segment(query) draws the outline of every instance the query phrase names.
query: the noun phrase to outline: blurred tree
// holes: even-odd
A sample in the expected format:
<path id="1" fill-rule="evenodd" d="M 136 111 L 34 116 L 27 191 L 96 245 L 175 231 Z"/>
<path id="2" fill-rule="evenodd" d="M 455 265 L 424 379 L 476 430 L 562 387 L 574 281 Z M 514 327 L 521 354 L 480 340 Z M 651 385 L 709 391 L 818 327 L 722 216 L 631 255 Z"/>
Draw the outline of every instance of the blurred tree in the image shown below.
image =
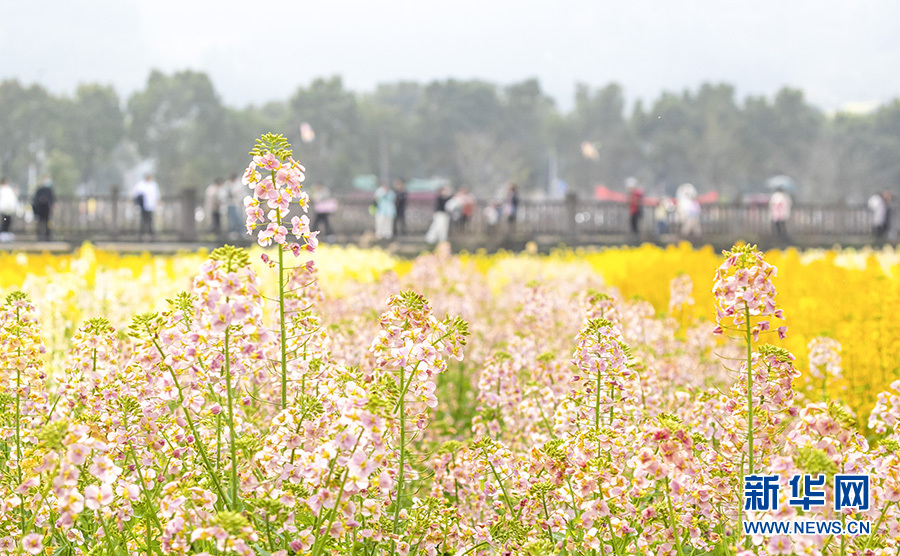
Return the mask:
<path id="1" fill-rule="evenodd" d="M 129 136 L 137 145 L 141 155 L 154 158 L 157 163 L 157 179 L 163 191 L 175 191 L 184 187 L 203 187 L 220 173 L 220 162 L 223 152 L 221 140 L 225 129 L 225 112 L 209 78 L 203 73 L 186 71 L 167 76 L 157 71 L 152 71 L 145 90 L 136 93 L 129 99 L 128 110 L 131 120 Z"/>
<path id="2" fill-rule="evenodd" d="M 509 86 L 504 89 L 505 113 L 501 139 L 514 154 L 507 160 L 515 161 L 518 166 L 511 169 L 508 178 L 527 187 L 545 188 L 548 180 L 547 163 L 552 146 L 551 131 L 556 111 L 554 101 L 543 92 L 537 79 L 532 78 Z"/>
<path id="3" fill-rule="evenodd" d="M 51 176 L 55 193 L 59 195 L 72 195 L 76 193 L 76 187 L 81 178 L 81 166 L 76 158 L 70 154 L 59 149 L 55 149 L 50 153 L 47 163 L 47 172 Z"/>
<path id="4" fill-rule="evenodd" d="M 300 88 L 290 101 L 287 131 L 285 135 L 293 145 L 295 158 L 306 165 L 308 182 L 323 182 L 337 188 L 347 187 L 357 173 L 369 173 L 363 162 L 364 158 L 360 135 L 362 120 L 355 95 L 344 89 L 341 77 L 335 76 L 328 79 L 317 79 L 307 88 Z M 309 143 L 303 143 L 301 136 L 301 126 L 309 123 L 316 137 Z"/>
<path id="5" fill-rule="evenodd" d="M 564 175 L 570 186 L 591 192 L 594 185 L 602 183 L 614 187 L 619 185 L 637 170 L 640 151 L 633 129 L 625 117 L 625 101 L 621 86 L 614 83 L 600 89 L 592 90 L 588 85 L 578 84 L 576 88 L 574 111 L 566 117 L 557 129 L 558 137 L 557 141 L 560 146 L 560 165 L 565 168 Z M 587 143 L 587 150 L 581 148 Z M 597 155 L 591 154 L 594 149 Z"/>
<path id="6" fill-rule="evenodd" d="M 698 140 L 690 145 L 689 157 L 697 175 L 693 181 L 720 192 L 727 197 L 733 197 L 738 191 L 735 168 L 739 165 L 743 150 L 738 143 L 737 133 L 741 124 L 741 114 L 734 98 L 734 87 L 726 84 L 703 84 L 695 97 L 691 99 L 692 117 L 696 121 L 695 128 L 699 135 Z"/>
<path id="7" fill-rule="evenodd" d="M 0 172 L 11 180 L 22 184 L 26 183 L 29 164 L 35 164 L 38 172 L 43 171 L 42 164 L 44 160 L 39 160 L 40 154 L 50 152 L 56 145 L 59 135 L 58 117 L 60 109 L 58 100 L 50 96 L 42 87 L 35 85 L 25 88 L 16 80 L 8 80 L 0 83 Z"/>
<path id="8" fill-rule="evenodd" d="M 77 183 L 86 183 L 96 179 L 99 166 L 107 162 L 113 150 L 125 136 L 124 115 L 120 107 L 119 99 L 112 86 L 82 85 L 78 87 L 74 100 L 65 100 L 59 143 L 62 149 L 70 158 L 78 174 L 76 179 Z"/>
<path id="9" fill-rule="evenodd" d="M 477 133 L 498 138 L 504 122 L 503 108 L 495 87 L 491 84 L 481 81 L 459 81 L 450 79 L 444 82 L 435 81 L 428 85 L 417 108 L 417 125 L 416 134 L 423 163 L 423 171 L 429 175 L 446 177 L 458 184 L 465 179 L 457 151 L 459 141 L 465 141 L 466 134 Z M 471 183 L 472 188 L 483 188 L 485 184 Z"/>
<path id="10" fill-rule="evenodd" d="M 364 96 L 360 101 L 359 107 L 363 122 L 360 139 L 365 146 L 366 166 L 371 174 L 378 174 L 382 181 L 392 181 L 398 178 L 407 179 L 423 175 L 422 164 L 416 136 L 416 109 L 423 96 L 423 88 L 415 82 L 400 82 L 395 84 L 380 85 L 373 94 Z"/>
<path id="11" fill-rule="evenodd" d="M 0 171 L 16 183 L 25 183 L 31 167 L 38 175 L 50 168 L 59 186 L 89 182 L 98 190 L 119 182 L 122 171 L 141 157 L 156 159 L 160 184 L 169 191 L 185 186 L 204 187 L 211 179 L 239 172 L 246 165 L 248 145 L 263 131 L 282 130 L 293 144 L 297 159 L 308 166 L 308 181 L 322 181 L 336 189 L 347 188 L 356 174 L 377 174 L 386 179 L 440 176 L 467 183 L 483 196 L 510 179 L 521 183 L 525 191 L 546 188 L 549 160 L 555 151 L 559 174 L 573 190 L 588 191 L 596 182 L 619 188 L 627 176 L 637 175 L 645 186 L 668 184 L 670 194 L 676 185 L 689 180 L 702 189 L 717 188 L 727 199 L 746 189 L 760 190 L 767 176 L 784 173 L 799 182 L 798 198 L 842 199 L 855 190 L 857 201 L 877 189 L 896 188 L 900 180 L 900 99 L 869 113 L 828 116 L 807 103 L 801 91 L 784 88 L 772 98 L 752 97 L 736 103 L 734 88 L 726 84 L 703 84 L 696 92 L 664 93 L 650 103 L 636 102 L 628 116 L 623 89 L 615 83 L 599 89 L 578 84 L 571 112 L 561 114 L 533 78 L 501 88 L 483 81 L 398 82 L 379 86 L 373 93 L 359 96 L 345 89 L 340 78 L 318 79 L 287 101 L 240 109 L 223 107 L 207 75 L 189 71 L 168 75 L 153 71 L 144 90 L 131 96 L 124 116 L 115 92 L 108 86 L 82 85 L 71 98 L 57 98 L 36 85 L 26 87 L 14 80 L 0 82 Z M 301 124 L 308 123 L 316 135 L 301 139 Z"/>
<path id="12" fill-rule="evenodd" d="M 737 133 L 737 139 L 742 147 L 742 152 L 735 166 L 739 166 L 740 176 L 746 187 L 759 187 L 767 177 L 778 174 L 785 174 L 797 180 L 802 190 L 808 188 L 807 183 L 819 172 L 813 166 L 813 154 L 824 131 L 825 117 L 821 112 L 806 104 L 801 91 L 783 87 L 776 95 L 772 105 L 763 97 L 751 97 L 746 100 L 741 127 Z"/>

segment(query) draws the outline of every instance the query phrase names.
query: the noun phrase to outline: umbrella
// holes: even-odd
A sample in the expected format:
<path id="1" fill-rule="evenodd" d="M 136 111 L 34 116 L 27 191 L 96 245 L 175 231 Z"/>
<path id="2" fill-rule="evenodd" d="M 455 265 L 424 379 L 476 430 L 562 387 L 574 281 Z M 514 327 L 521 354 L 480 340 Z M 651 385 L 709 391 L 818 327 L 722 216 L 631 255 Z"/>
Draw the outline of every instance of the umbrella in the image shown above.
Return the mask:
<path id="1" fill-rule="evenodd" d="M 353 178 L 353 187 L 356 189 L 366 191 L 373 191 L 377 189 L 378 185 L 378 178 L 376 175 L 368 174 L 366 175 L 358 175 Z"/>
<path id="2" fill-rule="evenodd" d="M 797 185 L 793 179 L 784 175 L 771 176 L 766 181 L 766 187 L 773 190 L 778 189 L 782 189 L 785 191 L 796 191 Z"/>

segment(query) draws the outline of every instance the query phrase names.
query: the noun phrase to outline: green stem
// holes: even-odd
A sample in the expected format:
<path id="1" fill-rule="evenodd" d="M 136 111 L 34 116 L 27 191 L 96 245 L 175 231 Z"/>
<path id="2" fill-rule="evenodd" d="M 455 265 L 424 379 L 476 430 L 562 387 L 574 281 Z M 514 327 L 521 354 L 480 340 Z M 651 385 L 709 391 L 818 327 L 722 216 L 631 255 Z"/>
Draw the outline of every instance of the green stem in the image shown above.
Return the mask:
<path id="1" fill-rule="evenodd" d="M 674 536 L 676 544 L 675 544 L 678 556 L 683 556 L 683 552 L 681 544 L 681 540 L 675 517 L 674 509 L 672 504 L 670 492 L 670 483 L 667 476 L 665 481 L 666 493 L 666 500 L 668 509 L 670 525 Z"/>
<path id="2" fill-rule="evenodd" d="M 515 514 L 515 512 L 509 497 L 502 479 L 501 478 L 493 465 L 489 460 L 488 464 L 498 483 L 501 489 L 504 499 L 509 510 L 511 514 Z"/>
<path id="3" fill-rule="evenodd" d="M 485 545 L 486 545 L 490 544 L 486 542 L 482 542 L 472 547 L 462 554 L 459 556 L 465 556 Z"/>
<path id="4" fill-rule="evenodd" d="M 405 455 L 405 395 L 408 384 L 404 389 L 404 367 L 400 366 L 400 378 L 401 392 L 398 400 L 400 416 L 400 451 L 398 477 L 392 531 L 394 535 L 398 534 L 399 522 L 399 516 L 401 507 L 403 488 L 404 475 Z M 392 541 L 391 555 L 395 554 L 396 545 L 396 541 Z"/>
<path id="5" fill-rule="evenodd" d="M 748 423 L 747 433 L 748 435 L 748 456 L 749 474 L 752 475 L 754 471 L 753 434 L 753 396 L 752 387 L 753 383 L 752 374 L 752 338 L 750 318 L 749 307 L 745 306 L 745 324 L 746 336 L 747 358 L 747 385 Z"/>
<path id="6" fill-rule="evenodd" d="M 339 510 L 341 498 L 342 498 L 346 483 L 349 477 L 349 471 L 345 471 L 343 479 L 335 502 L 335 506 L 329 513 L 329 518 L 325 527 L 326 535 Z M 325 545 L 324 540 L 321 544 L 317 543 L 320 537 L 317 536 L 313 552 L 313 556 L 318 556 Z M 353 449 L 348 457 L 348 460 L 354 454 L 362 437 L 362 432 L 356 442 Z M 314 531 L 318 536 L 318 531 Z"/>
<path id="7" fill-rule="evenodd" d="M 552 534 L 549 513 L 546 501 L 546 494 L 541 494 L 541 500 L 544 512 L 545 518 L 547 522 L 547 533 L 548 539 L 551 544 L 555 544 Z"/>
<path id="8" fill-rule="evenodd" d="M 17 486 L 22 484 L 23 480 L 21 467 L 22 455 L 20 426 L 21 416 L 20 400 L 21 384 L 21 371 L 18 364 L 16 366 L 16 410 L 15 423 L 16 445 L 16 466 Z M 21 361 L 21 343 L 20 309 L 16 306 L 16 320 L 19 340 L 17 350 L 17 361 Z M 20 519 L 20 523 L 24 536 L 25 518 L 25 505 L 21 503 L 19 507 Z"/>
<path id="9" fill-rule="evenodd" d="M 284 251 L 284 246 L 278 243 L 278 266 L 279 314 L 280 336 L 281 358 L 281 409 L 284 410 L 287 406 L 287 350 L 286 333 L 285 312 Z M 276 208 L 276 219 L 279 226 L 282 225 L 282 218 L 280 208 Z M 272 182 L 275 183 L 275 171 L 271 170 Z"/>
<path id="10" fill-rule="evenodd" d="M 234 510 L 233 505 L 228 503 L 228 501 L 209 460 L 203 442 L 196 429 L 188 408 L 184 407 L 184 395 L 176 374 L 171 366 L 167 366 L 179 395 L 179 401 L 197 447 L 197 450 L 219 496 L 225 501 L 228 509 Z M 152 342 L 160 354 L 165 359 L 165 354 L 154 338 Z"/>
<path id="11" fill-rule="evenodd" d="M 230 434 L 229 444 L 231 455 L 231 498 L 233 507 L 237 507 L 238 503 L 237 453 L 236 444 L 236 434 L 234 424 L 233 401 L 233 395 L 231 382 L 230 363 L 229 340 L 229 333 L 230 327 L 226 326 L 224 340 L 225 364 L 225 373 L 227 395 L 228 417 L 229 432 Z"/>
<path id="12" fill-rule="evenodd" d="M 869 547 L 872 540 L 877 533 L 879 528 L 883 522 L 886 516 L 887 511 L 894 502 L 892 502 L 885 506 L 880 515 L 878 519 L 861 552 L 865 554 Z"/>
<path id="13" fill-rule="evenodd" d="M 154 507 L 151 501 L 149 491 L 146 484 L 139 461 L 137 457 L 131 440 L 129 438 L 128 443 L 129 451 L 125 453 L 126 463 L 128 454 L 130 453 L 132 457 L 145 501 L 148 509 Z M 147 545 L 147 554 L 150 556 L 151 533 L 149 520 L 151 515 L 161 533 L 163 529 L 156 512 L 148 510 L 145 514 L 146 541 Z M 123 406 L 123 424 L 127 434 L 128 427 L 127 414 Z"/>

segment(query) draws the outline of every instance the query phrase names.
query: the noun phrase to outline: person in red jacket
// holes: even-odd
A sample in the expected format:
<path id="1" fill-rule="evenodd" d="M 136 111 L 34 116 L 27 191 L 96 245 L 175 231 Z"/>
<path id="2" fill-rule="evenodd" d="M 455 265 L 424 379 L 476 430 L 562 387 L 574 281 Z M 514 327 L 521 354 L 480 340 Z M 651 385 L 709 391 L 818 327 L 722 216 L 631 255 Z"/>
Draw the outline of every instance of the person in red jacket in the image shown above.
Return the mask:
<path id="1" fill-rule="evenodd" d="M 639 235 L 640 221 L 642 214 L 643 191 L 636 186 L 636 180 L 629 180 L 627 186 L 631 232 L 635 235 Z"/>

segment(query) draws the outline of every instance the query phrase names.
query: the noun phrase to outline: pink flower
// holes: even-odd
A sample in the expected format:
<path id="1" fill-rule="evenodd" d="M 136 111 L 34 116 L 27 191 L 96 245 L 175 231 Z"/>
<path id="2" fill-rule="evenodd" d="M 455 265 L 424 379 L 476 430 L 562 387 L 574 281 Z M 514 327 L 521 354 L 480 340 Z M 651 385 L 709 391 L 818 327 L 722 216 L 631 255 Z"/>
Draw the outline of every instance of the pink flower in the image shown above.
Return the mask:
<path id="1" fill-rule="evenodd" d="M 42 541 L 42 536 L 36 533 L 31 533 L 22 538 L 22 549 L 29 554 L 36 555 L 42 552 L 43 548 Z"/>
<path id="2" fill-rule="evenodd" d="M 260 231 L 257 237 L 257 240 L 260 246 L 266 247 L 272 244 L 272 241 L 275 236 L 278 226 L 274 223 L 269 223 L 265 230 Z"/>
<path id="3" fill-rule="evenodd" d="M 311 253 L 314 253 L 318 245 L 318 241 L 317 236 L 319 232 L 315 231 L 310 233 L 307 239 L 307 243 L 304 247 L 305 250 Z"/>
<path id="4" fill-rule="evenodd" d="M 386 470 L 382 470 L 378 477 L 378 485 L 381 490 L 385 492 L 393 488 L 394 484 L 394 480 Z"/>
<path id="5" fill-rule="evenodd" d="M 256 183 L 254 190 L 254 196 L 259 199 L 268 199 L 269 197 L 276 189 L 272 181 L 271 177 L 267 177 Z"/>
<path id="6" fill-rule="evenodd" d="M 74 444 L 70 445 L 66 455 L 69 462 L 76 466 L 82 465 L 86 460 L 90 452 L 90 449 L 82 445 Z"/>
<path id="7" fill-rule="evenodd" d="M 104 455 L 100 456 L 95 456 L 92 464 L 89 469 L 89 473 L 103 483 L 112 483 L 122 472 L 122 468 L 116 466 L 110 458 Z"/>
<path id="8" fill-rule="evenodd" d="M 310 233 L 309 224 L 309 218 L 305 215 L 300 216 L 294 216 L 291 220 L 292 225 L 292 229 L 291 233 L 299 238 L 306 234 Z"/>
<path id="9" fill-rule="evenodd" d="M 268 152 L 261 156 L 254 157 L 253 162 L 259 165 L 268 170 L 275 170 L 279 168 L 281 164 L 278 158 L 272 153 Z"/>
<path id="10" fill-rule="evenodd" d="M 97 510 L 102 506 L 108 506 L 113 502 L 114 496 L 112 486 L 108 484 L 105 484 L 100 486 L 94 485 L 90 485 L 85 488 L 85 506 L 92 510 Z"/>
<path id="11" fill-rule="evenodd" d="M 280 209 L 280 214 L 283 218 L 288 213 L 291 200 L 291 195 L 286 190 L 280 189 L 269 196 L 267 204 L 271 209 Z"/>
<path id="12" fill-rule="evenodd" d="M 256 166 L 256 162 L 252 162 L 245 171 L 243 175 L 242 182 L 245 185 L 251 186 L 257 182 L 260 178 L 260 174 L 255 171 Z"/>
<path id="13" fill-rule="evenodd" d="M 288 231 L 284 226 L 277 226 L 277 227 L 273 236 L 273 239 L 275 243 L 281 244 L 285 243 L 286 238 Z"/>

